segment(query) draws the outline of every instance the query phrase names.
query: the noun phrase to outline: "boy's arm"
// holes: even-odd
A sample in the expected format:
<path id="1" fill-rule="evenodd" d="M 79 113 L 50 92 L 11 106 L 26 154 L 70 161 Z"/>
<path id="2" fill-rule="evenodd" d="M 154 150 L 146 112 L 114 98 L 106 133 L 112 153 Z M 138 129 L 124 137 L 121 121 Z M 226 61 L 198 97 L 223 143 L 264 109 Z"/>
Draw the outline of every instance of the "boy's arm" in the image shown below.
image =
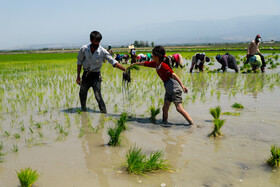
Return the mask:
<path id="1" fill-rule="evenodd" d="M 189 92 L 188 91 L 188 90 L 182 83 L 178 76 L 174 73 L 172 73 L 172 78 L 174 78 L 180 85 L 185 93 Z"/>
<path id="2" fill-rule="evenodd" d="M 123 71 L 126 71 L 126 68 L 121 65 L 120 63 L 117 63 L 113 66 Z"/>
<path id="3" fill-rule="evenodd" d="M 131 64 L 133 65 L 137 65 L 144 66 L 145 62 L 137 62 L 135 63 Z"/>

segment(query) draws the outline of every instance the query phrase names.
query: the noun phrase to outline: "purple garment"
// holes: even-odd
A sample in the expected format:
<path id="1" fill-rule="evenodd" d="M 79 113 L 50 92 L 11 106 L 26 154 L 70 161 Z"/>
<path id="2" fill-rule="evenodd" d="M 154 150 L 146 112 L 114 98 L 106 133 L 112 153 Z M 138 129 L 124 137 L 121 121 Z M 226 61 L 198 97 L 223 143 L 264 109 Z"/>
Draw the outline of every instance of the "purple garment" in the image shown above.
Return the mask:
<path id="1" fill-rule="evenodd" d="M 228 66 L 228 57 L 230 56 L 226 55 L 222 55 L 221 57 L 221 61 L 222 65 L 229 67 Z"/>

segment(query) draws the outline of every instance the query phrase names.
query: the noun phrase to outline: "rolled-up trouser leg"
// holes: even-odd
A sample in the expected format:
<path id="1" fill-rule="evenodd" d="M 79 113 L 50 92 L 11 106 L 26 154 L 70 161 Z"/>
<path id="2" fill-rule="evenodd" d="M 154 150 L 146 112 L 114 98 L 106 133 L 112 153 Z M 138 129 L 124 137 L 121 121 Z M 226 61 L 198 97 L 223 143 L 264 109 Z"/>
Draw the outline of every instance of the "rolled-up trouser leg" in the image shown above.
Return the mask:
<path id="1" fill-rule="evenodd" d="M 98 103 L 99 108 L 101 113 L 107 113 L 106 106 L 102 97 L 101 92 L 101 79 L 97 80 L 94 81 L 93 89 L 95 96 L 96 99 Z"/>
<path id="2" fill-rule="evenodd" d="M 86 81 L 83 82 L 82 80 L 82 83 L 80 87 L 80 91 L 79 94 L 81 106 L 82 110 L 86 110 L 86 103 L 88 90 L 90 87 L 86 82 Z"/>

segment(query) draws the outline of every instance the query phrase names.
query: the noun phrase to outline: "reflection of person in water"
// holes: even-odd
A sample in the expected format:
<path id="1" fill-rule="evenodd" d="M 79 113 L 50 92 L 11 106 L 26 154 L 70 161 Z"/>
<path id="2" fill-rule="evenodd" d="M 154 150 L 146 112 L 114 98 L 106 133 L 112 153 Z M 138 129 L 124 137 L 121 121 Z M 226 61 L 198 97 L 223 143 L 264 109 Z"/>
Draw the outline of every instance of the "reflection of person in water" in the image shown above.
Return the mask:
<path id="1" fill-rule="evenodd" d="M 86 133 L 82 139 L 82 144 L 81 146 L 84 153 L 84 155 L 86 166 L 90 171 L 96 174 L 98 178 L 99 186 L 103 186 L 108 187 L 110 186 L 108 178 L 108 173 L 106 173 L 106 166 L 108 166 L 108 170 L 111 170 L 109 160 L 110 162 L 110 156 L 107 151 L 104 150 L 109 149 L 104 145 L 105 141 L 102 135 L 102 131 L 104 128 L 105 118 L 104 114 L 100 114 L 99 121 L 99 125 L 95 127 L 97 132 L 93 133 L 92 133 L 90 128 L 91 124 L 89 124 L 88 118 L 88 114 L 89 113 L 85 112 L 81 114 L 81 124 L 84 129 Z"/>

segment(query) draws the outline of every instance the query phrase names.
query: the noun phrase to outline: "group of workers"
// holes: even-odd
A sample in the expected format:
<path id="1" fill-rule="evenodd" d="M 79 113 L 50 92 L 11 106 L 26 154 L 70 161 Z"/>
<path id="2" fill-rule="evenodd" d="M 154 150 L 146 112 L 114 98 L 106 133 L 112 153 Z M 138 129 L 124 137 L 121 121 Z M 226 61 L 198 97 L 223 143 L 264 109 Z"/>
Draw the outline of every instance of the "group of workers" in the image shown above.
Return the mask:
<path id="1" fill-rule="evenodd" d="M 92 88 L 101 113 L 107 113 L 106 106 L 102 98 L 101 91 L 101 85 L 102 79 L 100 71 L 105 60 L 112 64 L 112 66 L 126 72 L 128 71 L 117 59 L 122 57 L 115 54 L 116 58 L 110 46 L 108 50 L 99 45 L 102 39 L 102 35 L 97 31 L 93 31 L 90 35 L 90 43 L 81 47 L 77 57 L 77 76 L 76 81 L 79 86 L 80 84 L 80 91 L 79 93 L 82 110 L 87 110 L 86 103 L 88 90 Z M 183 59 L 181 55 L 177 53 L 166 57 L 165 49 L 161 46 L 154 47 L 151 54 L 142 54 L 138 56 L 133 45 L 129 47 L 130 51 L 129 52 L 131 60 L 131 64 L 134 64 L 154 68 L 164 84 L 165 90 L 164 104 L 162 109 L 163 115 L 163 124 L 167 124 L 169 107 L 172 102 L 174 103 L 178 112 L 193 126 L 195 125 L 187 111 L 185 111 L 182 105 L 182 91 L 187 93 L 188 89 L 184 86 L 179 78 L 172 69 L 172 67 L 182 67 Z M 247 52 L 247 61 L 244 63 L 250 63 L 254 71 L 255 70 L 260 67 L 262 72 L 264 72 L 265 64 L 264 58 L 258 49 L 261 38 L 258 34 L 255 39 L 251 42 Z M 225 72 L 229 68 L 233 69 L 237 72 L 239 71 L 236 62 L 235 57 L 232 55 L 227 53 L 224 55 L 217 55 L 216 58 L 218 62 L 222 65 L 221 69 Z M 192 58 L 192 62 L 190 72 L 192 72 L 193 68 L 203 71 L 204 62 L 209 62 L 210 58 L 205 55 L 205 53 L 197 53 Z M 80 74 L 83 67 L 83 75 L 81 80 Z M 124 57 L 126 60 L 130 57 L 128 55 Z"/>
<path id="2" fill-rule="evenodd" d="M 255 71 L 260 68 L 264 73 L 266 65 L 264 57 L 260 52 L 258 48 L 261 40 L 261 36 L 257 35 L 253 41 L 250 44 L 247 51 L 247 56 L 246 54 L 247 59 L 244 64 L 250 64 L 253 71 Z M 110 45 L 109 44 L 108 50 L 109 54 L 114 57 L 114 59 L 120 63 L 125 62 L 123 63 L 128 63 L 129 58 L 131 58 L 131 63 L 150 61 L 152 60 L 152 53 L 147 53 L 145 54 L 141 53 L 137 55 L 135 50 L 134 45 L 129 46 L 129 54 L 114 54 Z M 221 64 L 221 68 L 220 68 L 223 72 L 227 72 L 228 69 L 233 69 L 237 74 L 239 71 L 235 57 L 232 54 L 226 53 L 223 55 L 218 54 L 215 59 Z M 203 73 L 204 63 L 206 62 L 210 62 L 210 58 L 205 55 L 205 53 L 196 53 L 192 58 L 190 70 L 191 74 L 194 68 Z M 183 59 L 181 54 L 177 53 L 167 56 L 165 54 L 165 62 L 172 68 L 184 67 L 183 64 Z"/>

